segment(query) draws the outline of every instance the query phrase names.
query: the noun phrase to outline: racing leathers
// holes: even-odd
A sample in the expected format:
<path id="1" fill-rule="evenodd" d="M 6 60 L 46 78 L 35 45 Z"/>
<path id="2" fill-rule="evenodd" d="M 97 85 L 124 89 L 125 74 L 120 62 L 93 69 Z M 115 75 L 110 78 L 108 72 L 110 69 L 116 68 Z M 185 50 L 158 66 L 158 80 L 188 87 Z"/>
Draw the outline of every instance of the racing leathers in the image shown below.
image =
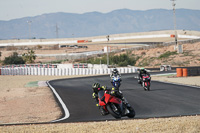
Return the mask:
<path id="1" fill-rule="evenodd" d="M 150 78 L 150 74 L 144 69 L 139 69 L 138 74 L 138 83 L 141 84 L 142 82 L 142 80 L 143 76 L 148 75 Z"/>

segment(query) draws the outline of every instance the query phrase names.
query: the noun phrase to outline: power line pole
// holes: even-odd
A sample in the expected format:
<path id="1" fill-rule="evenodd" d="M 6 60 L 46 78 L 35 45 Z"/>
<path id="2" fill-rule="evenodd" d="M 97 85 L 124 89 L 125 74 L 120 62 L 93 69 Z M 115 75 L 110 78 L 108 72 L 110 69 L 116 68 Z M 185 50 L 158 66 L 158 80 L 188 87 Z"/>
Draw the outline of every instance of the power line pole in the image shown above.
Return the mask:
<path id="1" fill-rule="evenodd" d="M 27 22 L 29 26 L 29 39 L 31 39 L 31 25 L 32 21 L 27 21 Z"/>
<path id="2" fill-rule="evenodd" d="M 58 35 L 59 29 L 57 25 L 57 22 L 56 25 L 56 37 L 59 38 L 59 33 Z"/>
<path id="3" fill-rule="evenodd" d="M 176 49 L 178 53 L 182 53 L 183 52 L 182 47 L 182 45 L 178 45 L 177 37 L 178 35 L 177 36 L 176 25 L 176 16 L 175 12 L 176 14 L 175 8 L 176 4 L 175 3 L 176 0 L 170 0 L 172 1 L 173 13 L 174 21 L 174 25 L 175 39 L 175 51 Z"/>
<path id="4" fill-rule="evenodd" d="M 110 35 L 106 36 L 107 40 L 107 68 L 109 65 L 109 53 L 108 44 L 109 40 L 109 36 Z"/>
<path id="5" fill-rule="evenodd" d="M 174 25 L 175 39 L 175 47 L 177 47 L 177 38 L 176 25 L 176 18 L 175 11 L 175 7 L 176 3 L 175 5 L 175 0 L 170 0 L 172 1 L 173 11 Z"/>

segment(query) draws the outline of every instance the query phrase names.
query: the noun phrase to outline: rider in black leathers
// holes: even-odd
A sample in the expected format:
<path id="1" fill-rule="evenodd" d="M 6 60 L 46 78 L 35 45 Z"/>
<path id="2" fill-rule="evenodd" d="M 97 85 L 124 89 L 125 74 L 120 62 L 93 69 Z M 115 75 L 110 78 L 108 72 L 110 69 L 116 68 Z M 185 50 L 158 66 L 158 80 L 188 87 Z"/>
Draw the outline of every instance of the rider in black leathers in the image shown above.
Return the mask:
<path id="1" fill-rule="evenodd" d="M 95 99 L 96 106 L 99 107 L 100 111 L 101 111 L 101 115 L 107 115 L 108 113 L 109 112 L 105 111 L 103 107 L 99 105 L 98 92 L 101 90 L 105 91 L 106 89 L 107 91 L 107 87 L 105 86 L 100 86 L 100 84 L 99 83 L 94 83 L 92 86 L 93 92 L 92 96 L 94 100 Z"/>
<path id="2" fill-rule="evenodd" d="M 99 104 L 98 97 L 98 93 L 100 90 L 104 90 L 105 92 L 106 88 L 105 86 L 100 86 L 100 84 L 99 83 L 94 83 L 92 86 L 93 92 L 92 96 L 94 100 L 95 98 L 96 104 L 96 106 L 100 106 L 97 104 Z"/>
<path id="3" fill-rule="evenodd" d="M 150 77 L 150 75 L 144 68 L 140 68 L 138 71 L 138 83 L 141 84 L 142 82 L 142 76 L 147 75 Z"/>

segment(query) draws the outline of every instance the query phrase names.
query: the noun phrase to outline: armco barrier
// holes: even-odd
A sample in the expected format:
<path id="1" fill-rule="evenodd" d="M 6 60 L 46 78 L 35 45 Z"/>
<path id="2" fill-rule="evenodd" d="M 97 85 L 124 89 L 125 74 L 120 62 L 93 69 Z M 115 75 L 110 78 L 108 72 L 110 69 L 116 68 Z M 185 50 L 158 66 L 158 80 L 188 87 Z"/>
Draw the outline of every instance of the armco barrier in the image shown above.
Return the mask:
<path id="1" fill-rule="evenodd" d="M 200 76 L 200 68 L 196 67 L 198 68 L 187 68 L 188 72 L 187 70 L 188 76 Z"/>
<path id="2" fill-rule="evenodd" d="M 57 76 L 74 75 L 93 75 L 106 74 L 110 74 L 113 69 L 113 68 L 104 69 L 106 68 L 99 69 L 83 68 L 1 68 L 0 70 L 0 74 L 3 75 L 35 75 L 52 76 Z M 135 73 L 137 70 L 137 68 L 133 67 L 131 68 L 118 68 L 119 72 L 122 73 Z"/>

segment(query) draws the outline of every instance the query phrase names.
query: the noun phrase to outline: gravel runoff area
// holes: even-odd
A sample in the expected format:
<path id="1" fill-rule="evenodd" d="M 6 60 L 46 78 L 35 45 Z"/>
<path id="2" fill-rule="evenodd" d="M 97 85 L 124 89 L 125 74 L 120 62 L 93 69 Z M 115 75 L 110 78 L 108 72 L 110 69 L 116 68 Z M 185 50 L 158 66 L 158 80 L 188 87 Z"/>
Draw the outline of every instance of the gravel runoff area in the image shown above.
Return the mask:
<path id="1" fill-rule="evenodd" d="M 69 78 L 78 77 L 76 76 L 71 77 L 67 76 L 58 77 L 52 76 L 0 76 L 0 124 L 17 123 L 28 123 L 45 122 L 54 120 L 60 117 L 61 112 L 56 102 L 50 89 L 44 83 L 44 81 L 54 79 Z M 26 132 L 42 133 L 57 132 L 76 132 L 80 133 L 93 132 L 115 132 L 119 133 L 124 132 L 150 132 L 181 133 L 185 132 L 192 133 L 200 133 L 200 116 L 184 116 L 180 117 L 161 118 L 139 119 L 113 121 L 89 122 L 72 123 L 54 124 L 56 123 L 48 124 L 42 124 L 20 125 L 12 125 L 0 126 L 0 133 L 8 133 L 13 132 L 17 133 Z M 158 80 L 166 82 L 170 82 L 200 86 L 200 77 L 192 77 L 178 78 L 171 76 L 152 76 L 152 80 Z"/>

